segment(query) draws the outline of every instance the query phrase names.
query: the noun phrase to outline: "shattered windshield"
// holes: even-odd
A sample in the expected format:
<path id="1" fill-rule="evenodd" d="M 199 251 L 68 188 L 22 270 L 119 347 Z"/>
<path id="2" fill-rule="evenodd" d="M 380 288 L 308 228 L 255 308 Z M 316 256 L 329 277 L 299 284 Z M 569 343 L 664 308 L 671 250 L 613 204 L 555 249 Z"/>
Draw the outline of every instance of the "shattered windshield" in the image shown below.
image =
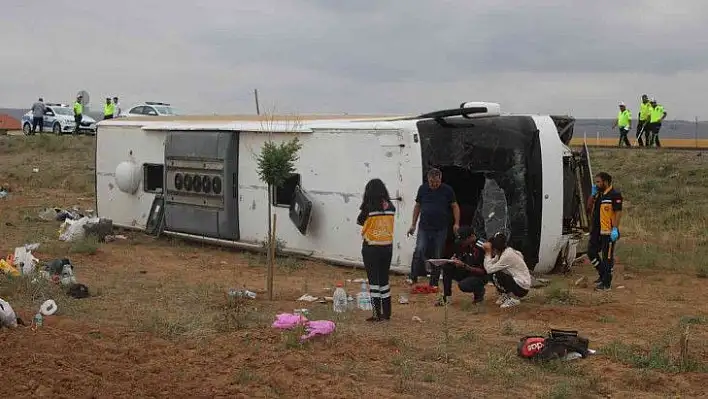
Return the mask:
<path id="1" fill-rule="evenodd" d="M 474 229 L 478 236 L 488 238 L 499 232 L 503 233 L 510 238 L 510 227 L 508 215 L 508 207 L 505 193 L 494 178 L 500 178 L 498 173 L 485 173 L 485 183 L 475 212 L 474 223 Z"/>

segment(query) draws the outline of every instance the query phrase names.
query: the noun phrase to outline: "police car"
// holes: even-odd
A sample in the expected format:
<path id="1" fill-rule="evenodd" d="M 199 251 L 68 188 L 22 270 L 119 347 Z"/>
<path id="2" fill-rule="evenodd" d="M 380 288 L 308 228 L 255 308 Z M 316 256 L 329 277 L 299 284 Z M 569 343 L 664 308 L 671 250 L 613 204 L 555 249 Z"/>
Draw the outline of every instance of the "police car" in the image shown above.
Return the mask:
<path id="1" fill-rule="evenodd" d="M 151 116 L 175 116 L 179 114 L 176 111 L 170 104 L 161 102 L 145 102 L 134 105 L 129 108 L 127 112 L 121 113 L 120 117 Z"/>
<path id="2" fill-rule="evenodd" d="M 42 132 L 52 132 L 58 135 L 75 132 L 75 122 L 73 108 L 66 104 L 50 103 L 45 103 L 46 109 L 43 121 L 43 128 Z M 96 121 L 88 115 L 84 114 L 82 120 L 79 132 L 90 134 L 96 134 Z M 33 112 L 30 111 L 23 115 L 21 122 L 24 134 L 28 135 L 32 133 Z"/>

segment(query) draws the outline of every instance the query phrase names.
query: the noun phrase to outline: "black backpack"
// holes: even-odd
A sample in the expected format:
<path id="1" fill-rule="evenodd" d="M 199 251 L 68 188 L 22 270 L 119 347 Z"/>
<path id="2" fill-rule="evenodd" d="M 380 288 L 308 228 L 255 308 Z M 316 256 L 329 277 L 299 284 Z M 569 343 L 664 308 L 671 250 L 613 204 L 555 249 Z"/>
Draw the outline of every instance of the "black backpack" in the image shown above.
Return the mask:
<path id="1" fill-rule="evenodd" d="M 547 337 L 533 336 L 528 336 L 521 338 L 517 347 L 517 353 L 521 357 L 538 360 L 549 360 L 561 358 L 572 352 L 577 352 L 584 358 L 589 355 L 589 339 L 579 336 L 577 331 L 572 331 L 552 329 L 550 333 Z"/>
<path id="2" fill-rule="evenodd" d="M 67 294 L 73 298 L 77 299 L 81 299 L 86 298 L 90 296 L 89 291 L 87 286 L 83 284 L 75 284 L 71 285 L 67 292 Z"/>

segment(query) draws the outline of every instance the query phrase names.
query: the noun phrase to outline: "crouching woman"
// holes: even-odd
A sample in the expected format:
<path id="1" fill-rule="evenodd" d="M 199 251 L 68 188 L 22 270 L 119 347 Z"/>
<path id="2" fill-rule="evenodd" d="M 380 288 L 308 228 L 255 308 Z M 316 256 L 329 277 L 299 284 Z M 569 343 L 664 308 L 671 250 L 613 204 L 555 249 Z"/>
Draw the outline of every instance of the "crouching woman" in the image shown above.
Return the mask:
<path id="1" fill-rule="evenodd" d="M 379 179 L 372 179 L 366 185 L 357 223 L 362 226 L 362 255 L 368 279 L 373 311 L 373 316 L 366 320 L 374 322 L 388 320 L 391 316 L 391 298 L 389 280 L 389 274 L 392 257 L 395 208 L 391 201 L 388 191 L 384 183 Z"/>
<path id="2" fill-rule="evenodd" d="M 484 266 L 488 274 L 492 274 L 492 280 L 500 295 L 498 302 L 501 308 L 509 308 L 520 304 L 520 299 L 524 297 L 528 294 L 531 284 L 531 278 L 529 270 L 520 252 L 512 248 L 507 246 L 507 239 L 505 235 L 501 233 L 496 233 L 488 242 L 484 244 L 485 255 Z"/>

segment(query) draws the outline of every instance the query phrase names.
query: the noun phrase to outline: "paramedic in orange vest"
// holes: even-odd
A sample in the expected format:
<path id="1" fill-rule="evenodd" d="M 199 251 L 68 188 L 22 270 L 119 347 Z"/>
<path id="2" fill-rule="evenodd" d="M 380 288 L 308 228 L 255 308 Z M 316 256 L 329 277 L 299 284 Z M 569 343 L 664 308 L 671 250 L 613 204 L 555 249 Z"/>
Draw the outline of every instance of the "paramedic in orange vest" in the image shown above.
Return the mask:
<path id="1" fill-rule="evenodd" d="M 362 226 L 362 255 L 368 279 L 373 311 L 373 316 L 366 320 L 371 322 L 386 321 L 391 318 L 391 298 L 389 280 L 389 274 L 392 258 L 394 221 L 396 209 L 392 203 L 386 185 L 379 179 L 372 179 L 366 185 L 359 214 L 357 218 L 357 223 Z"/>
<path id="2" fill-rule="evenodd" d="M 596 290 L 609 290 L 611 286 L 614 261 L 615 242 L 621 237 L 619 231 L 623 201 L 621 193 L 613 188 L 611 175 L 601 171 L 595 177 L 595 184 L 592 189 L 591 205 L 592 209 L 592 220 L 590 228 L 590 238 L 588 248 L 588 256 L 591 262 L 598 272 L 599 277 L 596 281 Z"/>

